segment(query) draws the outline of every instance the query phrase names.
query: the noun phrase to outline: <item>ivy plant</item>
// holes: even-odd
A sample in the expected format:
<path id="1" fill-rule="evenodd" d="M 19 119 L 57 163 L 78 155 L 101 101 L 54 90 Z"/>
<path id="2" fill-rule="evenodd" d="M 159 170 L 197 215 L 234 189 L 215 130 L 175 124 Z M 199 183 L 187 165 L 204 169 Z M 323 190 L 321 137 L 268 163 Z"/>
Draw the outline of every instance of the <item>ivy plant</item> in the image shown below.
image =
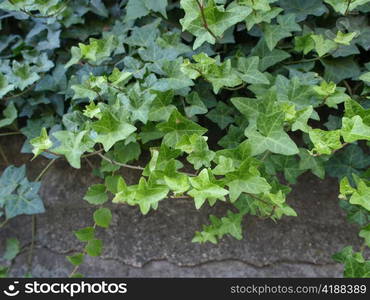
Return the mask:
<path id="1" fill-rule="evenodd" d="M 8 220 L 23 214 L 34 215 L 44 212 L 44 205 L 39 195 L 40 179 L 55 161 L 65 159 L 73 169 L 81 169 L 83 161 L 95 156 L 99 163 L 92 172 L 102 181 L 88 188 L 84 200 L 96 207 L 91 226 L 75 230 L 74 235 L 85 245 L 82 251 L 66 258 L 75 266 L 70 275 L 74 277 L 82 276 L 78 271 L 86 256 L 100 256 L 104 250 L 103 239 L 96 238 L 96 227 L 108 228 L 112 221 L 111 202 L 118 207 L 125 205 L 135 206 L 144 215 L 161 208 L 161 203 L 167 199 L 182 198 L 193 201 L 196 209 L 214 205 L 221 201 L 232 206 L 225 216 L 218 217 L 211 215 L 209 222 L 196 232 L 192 241 L 196 243 L 220 243 L 226 234 L 241 240 L 244 234 L 243 221 L 250 216 L 277 221 L 283 218 L 300 217 L 286 199 L 302 173 L 310 172 L 322 180 L 329 176 L 339 178 L 339 205 L 348 213 L 348 221 L 359 225 L 359 236 L 365 241 L 359 250 L 350 245 L 332 256 L 334 260 L 343 264 L 345 277 L 370 277 L 370 261 L 366 259 L 366 248 L 370 246 L 370 165 L 369 154 L 370 132 L 370 28 L 369 24 L 370 0 L 160 0 L 156 1 L 142 0 L 65 0 L 61 1 L 3 0 L 0 4 L 0 136 L 21 134 L 26 138 L 21 152 L 32 154 L 33 160 L 50 162 L 34 183 L 28 180 L 24 166 L 8 166 L 0 178 L 0 215 L 5 225 Z M 9 239 L 5 257 L 11 261 L 18 253 L 19 243 Z M 124 174 L 134 170 L 142 175 L 135 184 L 126 183 Z M 0 274 L 6 274 L 6 266 Z"/>

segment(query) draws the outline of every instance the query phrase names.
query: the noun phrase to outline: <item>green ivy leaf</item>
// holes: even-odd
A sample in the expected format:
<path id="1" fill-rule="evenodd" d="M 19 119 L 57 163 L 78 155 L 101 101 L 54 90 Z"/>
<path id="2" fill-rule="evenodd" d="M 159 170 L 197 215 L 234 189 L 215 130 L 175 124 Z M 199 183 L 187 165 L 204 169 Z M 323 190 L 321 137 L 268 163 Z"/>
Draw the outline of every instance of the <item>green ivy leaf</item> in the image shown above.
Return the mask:
<path id="1" fill-rule="evenodd" d="M 287 14 L 282 16 L 278 16 L 277 19 L 278 25 L 272 24 L 264 24 L 263 27 L 264 38 L 268 47 L 271 52 L 280 40 L 292 36 L 292 32 L 301 31 L 301 27 L 297 24 L 296 19 L 296 14 Z"/>
<path id="2" fill-rule="evenodd" d="M 81 265 L 83 263 L 84 259 L 84 254 L 82 253 L 78 253 L 76 254 L 71 256 L 67 256 L 67 259 L 72 265 L 77 266 Z"/>
<path id="3" fill-rule="evenodd" d="M 95 212 L 93 218 L 94 216 L 94 220 L 97 225 L 104 228 L 108 228 L 110 226 L 112 219 L 112 214 L 109 208 L 101 208 L 96 211 Z"/>
<path id="4" fill-rule="evenodd" d="M 194 50 L 200 47 L 205 41 L 211 44 L 215 44 L 217 38 L 221 38 L 227 29 L 239 22 L 243 21 L 252 11 L 250 8 L 242 7 L 238 5 L 229 5 L 226 9 L 222 6 L 217 6 L 214 0 L 210 0 L 206 2 L 200 2 L 196 0 L 181 0 L 180 4 L 185 12 L 184 18 L 180 20 L 183 30 L 184 31 L 188 31 L 196 37 L 193 47 Z M 206 29 L 204 24 L 203 15 L 204 17 L 209 30 Z M 204 6 L 201 9 L 199 4 Z M 200 11 L 203 10 L 203 13 Z"/>
<path id="5" fill-rule="evenodd" d="M 99 256 L 102 254 L 103 250 L 103 243 L 101 240 L 97 239 L 92 239 L 94 240 L 89 240 L 85 248 L 86 253 L 90 256 L 94 257 Z"/>
<path id="6" fill-rule="evenodd" d="M 79 169 L 81 166 L 80 157 L 86 152 L 93 152 L 93 146 L 94 144 L 88 136 L 87 138 L 87 131 L 82 131 L 75 133 L 68 131 L 59 131 L 54 133 L 53 132 L 53 136 L 61 142 L 60 146 L 51 150 L 55 153 L 59 154 L 64 155 L 72 167 Z"/>
<path id="7" fill-rule="evenodd" d="M 17 118 L 18 114 L 17 115 L 17 110 L 13 102 L 11 102 L 4 110 L 3 112 L 4 118 L 0 119 L 0 128 L 8 126 L 12 124 Z"/>
<path id="8" fill-rule="evenodd" d="M 185 135 L 190 135 L 194 134 L 203 135 L 207 130 L 196 123 L 189 120 L 183 116 L 176 110 L 174 110 L 167 122 L 160 123 L 157 127 L 161 132 L 165 133 L 163 142 L 170 147 L 175 147 L 176 145 L 181 139 Z"/>
<path id="9" fill-rule="evenodd" d="M 40 136 L 32 139 L 31 138 L 30 143 L 33 147 L 33 148 L 32 152 L 34 153 L 34 155 L 33 159 L 40 155 L 42 153 L 46 150 L 50 149 L 53 145 L 53 144 L 48 135 L 46 128 L 42 128 Z"/>
<path id="10" fill-rule="evenodd" d="M 365 261 L 361 253 L 354 252 L 352 247 L 349 246 L 344 248 L 339 252 L 333 255 L 333 259 L 338 262 L 344 263 L 344 276 L 348 278 L 368 278 L 370 275 L 370 261 Z"/>
<path id="11" fill-rule="evenodd" d="M 74 232 L 75 235 L 79 241 L 83 242 L 87 242 L 94 239 L 95 237 L 95 229 L 92 227 L 86 227 Z"/>
<path id="12" fill-rule="evenodd" d="M 6 241 L 5 252 L 3 256 L 3 259 L 10 261 L 11 261 L 19 254 L 21 249 L 19 240 L 15 238 L 8 238 Z"/>
<path id="13" fill-rule="evenodd" d="M 225 197 L 229 192 L 216 183 L 212 175 L 208 169 L 203 169 L 198 176 L 193 178 L 189 178 L 192 188 L 188 193 L 190 196 L 194 197 L 195 205 L 196 209 L 200 209 L 203 205 L 207 199 L 212 203 L 218 199 L 225 201 L 224 195 Z"/>
<path id="14" fill-rule="evenodd" d="M 98 133 L 97 137 L 95 138 L 96 142 L 102 143 L 105 151 L 108 152 L 113 146 L 115 144 L 119 141 L 125 140 L 129 136 L 136 131 L 136 127 L 128 123 L 124 120 L 120 120 L 111 113 L 107 111 L 103 113 L 101 119 L 97 121 L 92 124 L 92 128 Z"/>
<path id="15" fill-rule="evenodd" d="M 91 204 L 96 205 L 104 204 L 104 203 L 108 201 L 108 197 L 106 192 L 106 188 L 105 185 L 101 184 L 98 184 L 90 186 L 85 196 L 84 195 L 84 200 L 85 200 Z"/>

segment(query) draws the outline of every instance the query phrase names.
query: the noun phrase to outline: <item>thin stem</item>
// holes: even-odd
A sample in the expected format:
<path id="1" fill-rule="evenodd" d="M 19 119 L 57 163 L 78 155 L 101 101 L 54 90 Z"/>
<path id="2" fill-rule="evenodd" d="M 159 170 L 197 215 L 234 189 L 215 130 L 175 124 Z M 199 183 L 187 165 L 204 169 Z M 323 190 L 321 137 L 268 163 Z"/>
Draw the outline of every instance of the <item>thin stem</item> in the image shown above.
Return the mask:
<path id="1" fill-rule="evenodd" d="M 346 87 L 351 97 L 353 98 L 353 92 L 351 87 L 347 81 L 345 80 L 343 80 L 344 84 Z"/>
<path id="2" fill-rule="evenodd" d="M 132 169 L 139 170 L 143 171 L 144 169 L 143 167 L 130 165 L 126 164 L 120 163 L 107 157 L 100 153 L 98 155 L 103 159 L 112 164 L 123 167 Z"/>
<path id="3" fill-rule="evenodd" d="M 350 6 L 353 0 L 348 0 L 346 9 L 345 14 L 346 16 L 349 12 Z"/>
<path id="4" fill-rule="evenodd" d="M 139 166 L 135 166 L 121 163 L 111 159 L 107 157 L 100 153 L 97 154 L 103 159 L 110 163 L 115 165 L 118 166 L 130 169 L 140 170 L 141 171 L 145 170 L 145 168 Z M 189 176 L 194 177 L 197 175 L 195 174 L 184 172 L 180 172 L 180 173 Z"/>
<path id="5" fill-rule="evenodd" d="M 0 224 L 0 228 L 3 228 L 9 221 L 9 219 L 7 219 L 1 223 Z"/>
<path id="6" fill-rule="evenodd" d="M 32 227 L 31 232 L 32 230 L 31 243 L 30 248 L 29 250 L 27 263 L 28 267 L 28 273 L 31 273 L 32 267 L 33 257 L 34 251 L 34 247 L 36 235 L 36 215 L 33 215 L 32 218 Z"/>
<path id="7" fill-rule="evenodd" d="M 204 5 L 202 1 L 202 3 L 198 0 L 196 0 L 197 3 L 201 13 L 201 16 L 204 28 L 205 28 L 216 41 L 219 39 L 212 31 L 209 27 L 208 24 L 204 11 Z"/>
<path id="8" fill-rule="evenodd" d="M 225 86 L 221 88 L 224 89 L 231 91 L 235 91 L 245 88 L 246 84 L 247 83 L 243 83 L 242 85 L 235 87 L 227 87 Z"/>
<path id="9" fill-rule="evenodd" d="M 22 133 L 20 132 L 8 132 L 4 133 L 0 133 L 0 137 L 9 136 L 18 135 L 22 135 Z"/>
<path id="10" fill-rule="evenodd" d="M 0 147 L 0 154 L 2 157 L 6 165 L 9 165 L 9 162 L 6 156 L 4 151 L 3 150 L 1 146 Z"/>
<path id="11" fill-rule="evenodd" d="M 33 90 L 33 89 L 36 85 L 37 81 L 36 83 L 32 84 L 30 87 L 23 91 L 18 94 L 11 95 L 6 97 L 1 98 L 6 101 L 20 97 L 24 95 Z"/>
<path id="12" fill-rule="evenodd" d="M 47 165 L 41 172 L 37 177 L 35 180 L 37 182 L 41 180 L 41 179 L 46 173 L 54 163 L 55 163 L 56 159 L 52 159 Z"/>
<path id="13" fill-rule="evenodd" d="M 328 54 L 327 54 L 325 55 L 324 55 L 320 57 L 316 57 L 309 59 L 302 59 L 297 61 L 285 62 L 284 64 L 290 65 L 291 64 L 297 64 L 302 63 L 311 62 L 319 60 L 328 56 Z"/>
<path id="14" fill-rule="evenodd" d="M 70 278 L 76 274 L 76 273 L 79 269 L 80 265 L 76 265 L 72 271 L 69 275 L 68 277 Z M 82 254 L 84 257 L 87 253 L 86 248 L 85 248 L 82 253 Z M 96 229 L 97 224 L 95 223 L 94 222 L 93 228 Z"/>

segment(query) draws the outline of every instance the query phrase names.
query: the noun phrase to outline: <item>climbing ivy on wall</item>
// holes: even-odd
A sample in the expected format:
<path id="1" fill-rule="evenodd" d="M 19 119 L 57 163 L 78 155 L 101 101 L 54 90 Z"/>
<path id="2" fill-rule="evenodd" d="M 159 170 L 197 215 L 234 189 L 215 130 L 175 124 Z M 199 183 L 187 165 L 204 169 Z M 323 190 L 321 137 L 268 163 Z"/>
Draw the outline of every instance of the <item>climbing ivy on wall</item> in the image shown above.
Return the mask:
<path id="1" fill-rule="evenodd" d="M 198 243 L 219 243 L 226 234 L 238 239 L 243 239 L 243 220 L 251 216 L 277 221 L 285 217 L 299 217 L 286 200 L 301 174 L 311 172 L 321 179 L 336 177 L 340 183 L 339 204 L 347 213 L 349 222 L 357 224 L 364 243 L 360 250 L 349 246 L 333 254 L 333 259 L 343 264 L 345 277 L 370 277 L 370 261 L 364 257 L 366 248 L 370 246 L 370 162 L 369 154 L 370 128 L 370 47 L 369 0 L 156 0 L 125 0 L 121 1 L 101 0 L 5 0 L 0 3 L 0 137 L 20 134 L 26 138 L 21 152 L 32 154 L 35 165 L 42 158 L 48 161 L 47 166 L 34 181 L 27 179 L 25 166 L 8 166 L 0 178 L 0 215 L 3 228 L 10 219 L 26 214 L 34 216 L 46 210 L 38 193 L 42 179 L 55 161 L 65 159 L 72 168 L 81 169 L 81 162 L 95 156 L 100 165 L 92 171 L 102 181 L 87 190 L 84 200 L 96 207 L 90 227 L 76 229 L 74 236 L 85 245 L 84 251 L 66 257 L 74 266 L 70 276 L 82 276 L 78 271 L 86 256 L 100 256 L 104 250 L 103 242 L 94 235 L 97 227 L 108 228 L 113 218 L 107 203 L 135 206 L 144 215 L 161 208 L 161 202 L 181 198 L 193 201 L 197 210 L 221 201 L 234 206 L 222 217 L 210 216 L 210 221 L 196 232 L 192 241 Z M 20 242 L 9 237 L 4 258 L 11 262 L 21 250 Z M 141 171 L 138 183 L 128 185 L 123 176 L 132 170 Z M 9 270 L 7 266 L 0 268 L 0 276 L 6 276 Z M 8 146 L 3 138 L 0 151 L 6 162 L 3 148 Z"/>

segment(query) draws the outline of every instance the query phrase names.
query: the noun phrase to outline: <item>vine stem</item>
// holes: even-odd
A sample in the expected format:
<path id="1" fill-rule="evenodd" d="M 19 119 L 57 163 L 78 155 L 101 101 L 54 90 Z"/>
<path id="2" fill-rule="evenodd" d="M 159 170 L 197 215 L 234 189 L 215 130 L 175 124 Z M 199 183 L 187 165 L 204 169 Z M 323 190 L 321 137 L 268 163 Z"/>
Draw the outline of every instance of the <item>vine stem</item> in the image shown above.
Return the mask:
<path id="1" fill-rule="evenodd" d="M 146 169 L 140 166 L 137 166 L 120 163 L 105 156 L 103 154 L 99 153 L 98 155 L 103 159 L 112 164 L 122 167 L 130 169 L 138 170 L 143 171 Z M 196 174 L 184 172 L 180 172 L 180 173 L 188 176 L 195 177 L 196 175 Z"/>
<path id="2" fill-rule="evenodd" d="M 325 55 L 324 55 L 320 57 L 316 57 L 308 59 L 302 59 L 297 61 L 285 62 L 284 64 L 290 65 L 291 64 L 297 64 L 302 63 L 311 62 L 319 60 L 323 58 L 325 58 L 329 55 L 327 54 Z"/>
<path id="3" fill-rule="evenodd" d="M 79 269 L 80 265 L 76 265 L 72 271 L 69 275 L 68 277 L 70 278 L 76 274 L 76 273 Z M 85 248 L 82 253 L 84 257 L 87 253 L 86 248 Z M 96 229 L 97 225 L 98 224 L 94 223 L 93 228 Z"/>
<path id="4" fill-rule="evenodd" d="M 6 165 L 9 165 L 9 162 L 5 153 L 3 150 L 3 149 L 0 145 L 0 154 L 2 157 Z"/>
<path id="5" fill-rule="evenodd" d="M 36 182 L 41 180 L 41 179 L 46 173 L 54 163 L 55 163 L 56 159 L 52 159 L 36 178 L 35 180 Z"/>
<path id="6" fill-rule="evenodd" d="M 348 0 L 346 9 L 345 14 L 346 16 L 349 12 L 350 6 L 353 0 Z"/>
<path id="7" fill-rule="evenodd" d="M 24 95 L 33 90 L 33 89 L 36 85 L 37 81 L 36 83 L 32 84 L 30 87 L 23 91 L 17 94 L 6 96 L 8 97 L 3 97 L 2 99 L 6 101 L 20 97 Z"/>
<path id="8" fill-rule="evenodd" d="M 103 159 L 112 164 L 123 167 L 132 169 L 139 170 L 143 171 L 144 169 L 143 167 L 130 165 L 126 164 L 120 163 L 107 157 L 100 153 L 98 155 Z"/>
<path id="9" fill-rule="evenodd" d="M 8 223 L 9 219 L 7 219 L 0 224 L 0 230 L 2 228 Z"/>
<path id="10" fill-rule="evenodd" d="M 37 220 L 36 215 L 32 215 L 31 235 L 31 242 L 29 251 L 28 256 L 27 262 L 28 268 L 28 273 L 30 273 L 32 269 L 33 258 L 34 254 L 34 250 L 36 235 L 36 224 Z M 54 160 L 50 160 L 50 161 L 47 165 L 40 173 L 36 178 L 35 181 L 37 182 L 41 180 L 42 178 L 54 163 L 55 163 L 56 159 L 52 159 Z"/>
<path id="11" fill-rule="evenodd" d="M 204 11 L 204 7 L 203 0 L 196 0 L 197 3 L 201 13 L 201 16 L 204 28 L 208 31 L 211 36 L 217 41 L 219 39 L 212 31 L 209 27 Z"/>
<path id="12" fill-rule="evenodd" d="M 22 135 L 22 133 L 20 132 L 8 132 L 4 133 L 0 133 L 0 137 L 9 136 L 18 135 Z"/>

